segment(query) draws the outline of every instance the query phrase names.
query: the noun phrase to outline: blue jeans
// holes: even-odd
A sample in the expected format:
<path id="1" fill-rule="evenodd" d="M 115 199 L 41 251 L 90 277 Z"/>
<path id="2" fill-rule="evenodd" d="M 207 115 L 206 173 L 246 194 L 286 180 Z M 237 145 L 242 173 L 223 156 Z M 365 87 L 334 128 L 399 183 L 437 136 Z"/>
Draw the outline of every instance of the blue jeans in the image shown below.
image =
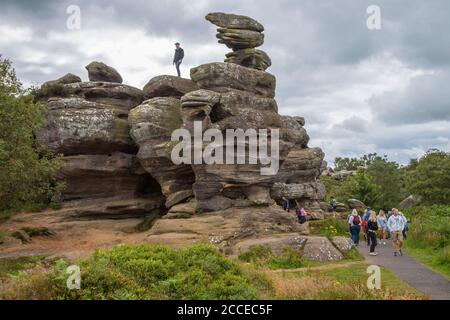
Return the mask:
<path id="1" fill-rule="evenodd" d="M 179 61 L 175 63 L 176 68 L 178 76 L 179 77 L 181 77 L 180 66 L 182 62 L 183 61 Z"/>
<path id="2" fill-rule="evenodd" d="M 361 226 L 359 225 L 353 225 L 352 224 L 351 229 L 352 240 L 356 245 L 359 244 L 359 235 L 361 230 Z"/>

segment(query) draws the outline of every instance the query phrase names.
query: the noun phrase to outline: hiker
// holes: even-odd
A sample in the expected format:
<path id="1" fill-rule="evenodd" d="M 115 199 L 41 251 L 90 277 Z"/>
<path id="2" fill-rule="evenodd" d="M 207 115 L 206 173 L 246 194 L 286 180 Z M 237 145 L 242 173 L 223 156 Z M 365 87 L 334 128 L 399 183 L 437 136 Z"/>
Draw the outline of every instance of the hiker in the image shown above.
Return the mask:
<path id="1" fill-rule="evenodd" d="M 382 240 L 383 245 L 386 245 L 387 227 L 387 219 L 384 210 L 380 210 L 377 219 L 377 221 L 380 233 L 380 240 Z"/>
<path id="2" fill-rule="evenodd" d="M 176 42 L 175 45 L 176 47 L 174 56 L 173 63 L 176 67 L 178 77 L 181 77 L 180 66 L 184 57 L 184 50 L 180 47 L 180 43 Z"/>
<path id="3" fill-rule="evenodd" d="M 409 230 L 409 222 L 405 215 L 401 212 L 399 212 L 399 216 L 400 215 L 404 218 L 404 222 L 405 224 L 403 229 L 402 232 L 404 240 L 407 240 L 407 233 Z"/>
<path id="4" fill-rule="evenodd" d="M 284 197 L 282 197 L 282 204 L 283 210 L 284 210 L 288 212 L 290 212 L 290 205 L 289 200 L 288 200 Z"/>
<path id="5" fill-rule="evenodd" d="M 367 207 L 369 208 L 367 208 L 362 220 L 362 224 L 363 235 L 367 243 L 367 246 L 370 246 L 370 238 L 368 237 L 367 230 L 367 223 L 370 217 L 372 210 L 371 212 L 371 208 Z"/>
<path id="6" fill-rule="evenodd" d="M 352 238 L 353 243 L 357 246 L 359 245 L 359 236 L 361 229 L 361 219 L 356 209 L 353 209 L 350 217 L 348 221 L 350 227 Z"/>
<path id="7" fill-rule="evenodd" d="M 393 244 L 394 256 L 398 256 L 399 254 L 403 256 L 402 248 L 403 244 L 403 231 L 405 227 L 405 219 L 399 213 L 398 209 L 394 208 L 392 210 L 392 215 L 388 220 L 387 226 L 391 234 Z"/>
<path id="8" fill-rule="evenodd" d="M 335 198 L 333 197 L 330 203 L 331 207 L 332 207 L 332 211 L 335 212 L 336 212 L 337 206 L 337 202 Z"/>
<path id="9" fill-rule="evenodd" d="M 367 236 L 369 237 L 370 241 L 370 253 L 368 253 L 372 256 L 374 256 L 379 255 L 375 252 L 375 248 L 377 245 L 377 241 L 376 236 L 378 229 L 377 216 L 375 211 L 371 211 L 371 213 L 368 221 L 367 222 Z"/>
<path id="10" fill-rule="evenodd" d="M 300 224 L 302 224 L 306 223 L 307 219 L 307 213 L 306 211 L 302 206 L 300 210 L 298 210 L 297 214 L 299 221 Z"/>

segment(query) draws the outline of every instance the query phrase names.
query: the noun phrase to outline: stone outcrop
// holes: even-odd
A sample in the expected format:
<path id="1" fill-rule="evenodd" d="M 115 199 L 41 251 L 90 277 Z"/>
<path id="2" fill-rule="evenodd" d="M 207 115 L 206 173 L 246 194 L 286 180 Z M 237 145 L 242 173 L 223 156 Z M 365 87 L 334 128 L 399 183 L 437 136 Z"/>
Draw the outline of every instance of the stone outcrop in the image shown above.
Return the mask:
<path id="1" fill-rule="evenodd" d="M 149 99 L 157 97 L 171 97 L 180 98 L 184 95 L 188 93 L 199 89 L 197 85 L 191 80 L 169 75 L 163 75 L 152 78 L 144 87 L 143 90 L 146 99 Z"/>
<path id="2" fill-rule="evenodd" d="M 117 228 L 109 220 L 122 219 L 121 236 L 128 232 L 131 222 L 144 218 L 151 229 L 139 237 L 139 241 L 185 246 L 194 243 L 207 242 L 233 249 L 238 242 L 251 238 L 268 238 L 284 233 L 307 236 L 309 223 L 299 224 L 293 213 L 284 211 L 274 203 L 286 197 L 294 205 L 305 207 L 312 219 L 321 219 L 325 216 L 322 204 L 326 190 L 318 180 L 324 165 L 324 153 L 318 148 L 310 148 L 304 117 L 279 115 L 275 98 L 276 76 L 264 71 L 271 65 L 270 56 L 256 48 L 264 43 L 263 26 L 255 20 L 247 17 L 222 13 L 208 14 L 207 19 L 218 26 L 218 40 L 232 49 L 224 62 L 207 63 L 191 69 L 191 79 L 163 76 L 152 78 L 142 90 L 122 84 L 122 78 L 115 69 L 97 62 L 87 65 L 90 82 L 80 82 L 78 77 L 66 76 L 46 85 L 57 84 L 65 89 L 56 94 L 51 93 L 42 100 L 48 108 L 46 126 L 36 133 L 39 141 L 53 151 L 64 155 L 61 176 L 66 182 L 66 188 L 62 196 L 64 202 L 60 217 L 47 211 L 48 222 L 57 223 L 56 231 L 58 235 L 68 228 L 77 234 L 96 219 L 107 220 L 101 232 L 111 233 L 108 228 Z M 171 141 L 172 131 L 182 128 L 193 134 L 200 122 L 203 132 L 210 128 L 221 134 L 230 130 L 254 130 L 258 139 L 267 138 L 269 155 L 271 146 L 279 145 L 279 167 L 265 175 L 261 173 L 270 166 L 251 156 L 249 141 L 231 139 L 220 146 L 238 151 L 232 160 L 246 161 L 223 164 L 191 163 L 174 164 L 170 156 L 178 143 Z M 312 237 L 300 242 L 305 255 L 314 260 L 339 260 L 343 255 L 325 238 Z M 209 145 L 204 141 L 199 147 L 204 151 Z M 94 233 L 89 230 L 85 237 L 91 237 Z"/>
<path id="3" fill-rule="evenodd" d="M 117 70 L 101 62 L 94 61 L 85 67 L 88 71 L 88 77 L 90 81 L 99 81 L 119 83 L 123 82 L 121 75 L 117 71 Z"/>
<path id="4" fill-rule="evenodd" d="M 62 198 L 65 207 L 74 201 L 95 201 L 95 209 L 88 213 L 100 217 L 126 217 L 129 211 L 143 216 L 150 211 L 162 207 L 163 203 L 159 185 L 142 167 L 136 156 L 138 149 L 129 132 L 128 111 L 142 102 L 144 94 L 141 90 L 119 83 L 123 80 L 113 69 L 95 61 L 88 66 L 90 79 L 110 79 L 118 82 L 80 82 L 78 77 L 66 76 L 55 81 L 48 82 L 42 86 L 48 88 L 56 84 L 62 85 L 64 94 L 57 96 L 51 96 L 52 90 L 47 90 L 51 94 L 42 99 L 47 108 L 46 125 L 36 133 L 38 140 L 50 150 L 63 155 L 63 164 L 60 175 L 65 184 Z M 111 203 L 117 202 L 121 203 L 115 206 Z M 89 214 L 81 210 L 80 214 Z"/>
<path id="5" fill-rule="evenodd" d="M 348 204 L 350 208 L 350 209 L 354 209 L 361 210 L 367 208 L 367 207 L 362 201 L 355 199 L 350 199 L 348 200 Z"/>
<path id="6" fill-rule="evenodd" d="M 82 81 L 81 78 L 71 73 L 69 73 L 55 80 L 46 82 L 43 85 L 43 87 L 46 87 L 57 84 L 68 84 L 80 82 Z"/>
<path id="7" fill-rule="evenodd" d="M 406 209 L 411 208 L 418 204 L 420 201 L 421 200 L 413 195 L 411 195 L 405 199 L 399 204 L 399 208 L 402 209 Z"/>
<path id="8" fill-rule="evenodd" d="M 264 43 L 264 27 L 257 21 L 249 17 L 231 14 L 222 13 L 218 13 L 211 13 L 206 16 L 206 19 L 218 27 L 217 32 L 217 37 L 220 43 L 224 44 L 233 51 L 227 54 L 225 61 L 247 67 L 265 71 L 272 63 L 270 58 L 264 51 L 255 49 Z"/>
<path id="9" fill-rule="evenodd" d="M 191 69 L 191 80 L 167 76 L 154 77 L 144 88 L 145 98 L 150 98 L 132 110 L 128 119 L 131 129 L 131 135 L 139 148 L 138 157 L 143 167 L 158 181 L 165 196 L 167 209 L 195 197 L 199 210 L 206 212 L 225 210 L 232 207 L 244 207 L 270 205 L 274 201 L 286 197 L 314 212 L 316 217 L 323 216 L 319 202 L 325 197 L 325 189 L 316 179 L 320 173 L 324 155 L 320 149 L 308 148 L 309 137 L 304 128 L 305 122 L 303 117 L 280 116 L 275 98 L 276 78 L 263 70 L 271 63 L 267 54 L 254 48 L 263 44 L 263 26 L 258 22 L 248 17 L 219 13 L 208 14 L 206 19 L 217 25 L 219 42 L 225 44 L 234 50 L 224 63 L 208 63 Z M 175 129 L 183 128 L 194 134 L 194 123 L 201 123 L 203 132 L 210 128 L 224 133 L 229 129 L 240 130 L 279 129 L 280 165 L 278 174 L 269 176 L 261 175 L 262 165 L 257 163 L 248 164 L 195 164 L 173 165 L 171 158 L 171 152 L 175 144 L 171 140 L 171 134 Z M 235 141 L 230 145 L 224 143 L 223 147 L 236 148 L 242 152 L 237 157 L 249 156 L 247 143 Z M 259 56 L 251 63 L 244 63 L 246 55 Z M 263 67 L 258 67 L 257 63 L 262 63 Z M 208 145 L 204 142 L 203 149 Z"/>

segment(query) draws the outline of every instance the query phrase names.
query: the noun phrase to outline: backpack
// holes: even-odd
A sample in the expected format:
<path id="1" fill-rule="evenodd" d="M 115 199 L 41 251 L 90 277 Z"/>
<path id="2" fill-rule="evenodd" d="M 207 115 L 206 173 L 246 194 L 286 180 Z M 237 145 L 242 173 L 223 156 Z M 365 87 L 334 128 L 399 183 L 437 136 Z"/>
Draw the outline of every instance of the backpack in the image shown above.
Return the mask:
<path id="1" fill-rule="evenodd" d="M 353 225 L 359 225 L 360 223 L 360 217 L 358 216 L 354 216 L 353 221 Z"/>

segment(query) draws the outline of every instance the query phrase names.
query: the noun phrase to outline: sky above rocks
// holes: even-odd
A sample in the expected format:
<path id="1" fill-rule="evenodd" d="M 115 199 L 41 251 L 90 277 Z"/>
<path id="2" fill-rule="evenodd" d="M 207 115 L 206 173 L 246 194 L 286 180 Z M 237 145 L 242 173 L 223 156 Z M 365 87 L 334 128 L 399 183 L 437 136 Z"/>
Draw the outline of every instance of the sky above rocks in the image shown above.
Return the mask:
<path id="1" fill-rule="evenodd" d="M 265 43 L 262 48 L 272 57 L 273 66 L 267 70 L 277 76 L 277 100 L 281 114 L 305 116 L 311 145 L 321 147 L 325 152 L 327 161 L 331 163 L 336 156 L 359 156 L 372 151 L 402 163 L 419 156 L 432 147 L 450 151 L 450 1 L 444 0 L 383 0 L 276 0 L 194 0 L 74 1 L 0 0 L 0 54 L 12 60 L 19 77 L 27 86 L 37 85 L 71 72 L 87 80 L 87 71 L 83 68 L 92 60 L 102 61 L 116 68 L 121 74 L 125 83 L 142 88 L 149 79 L 159 74 L 176 74 L 172 63 L 174 42 L 181 42 L 186 54 L 182 69 L 183 77 L 189 77 L 189 68 L 208 62 L 223 61 L 227 48 L 217 43 L 215 36 L 215 27 L 203 18 L 209 12 L 221 11 L 252 16 L 265 26 Z M 381 10 L 381 30 L 369 30 L 366 25 L 368 5 L 377 4 Z M 69 15 L 66 11 L 69 5 L 78 5 L 81 11 L 81 29 L 71 30 L 65 26 Z"/>

